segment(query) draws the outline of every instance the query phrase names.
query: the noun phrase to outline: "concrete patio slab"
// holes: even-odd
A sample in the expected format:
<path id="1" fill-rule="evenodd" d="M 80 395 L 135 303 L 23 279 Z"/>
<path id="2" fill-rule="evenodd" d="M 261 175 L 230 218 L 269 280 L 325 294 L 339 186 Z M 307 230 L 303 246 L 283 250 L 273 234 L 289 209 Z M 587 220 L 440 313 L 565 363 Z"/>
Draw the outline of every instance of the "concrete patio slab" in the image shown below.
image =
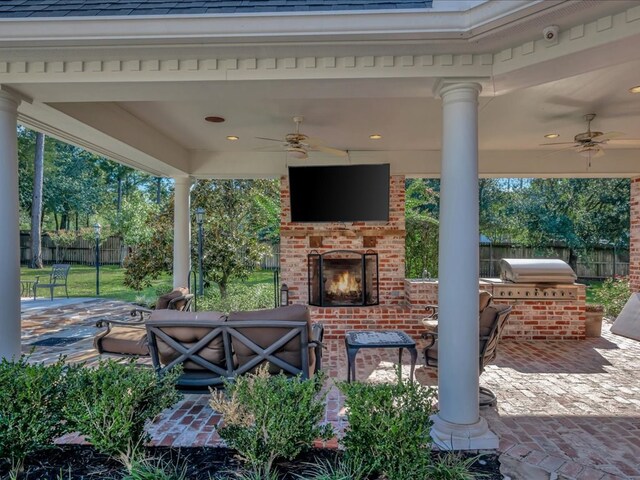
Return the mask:
<path id="1" fill-rule="evenodd" d="M 498 407 L 480 410 L 490 427 L 500 438 L 499 450 L 505 474 L 514 479 L 553 478 L 588 479 L 640 478 L 640 342 L 609 333 L 610 324 L 604 322 L 603 337 L 577 341 L 502 342 L 498 357 L 481 377 L 481 384 L 492 389 L 498 396 Z M 96 362 L 99 356 L 92 346 L 92 333 L 96 319 L 105 316 L 127 316 L 131 306 L 121 302 L 100 299 L 25 311 L 22 316 L 24 353 L 34 348 L 31 361 L 52 361 L 64 353 L 70 361 Z M 222 444 L 214 429 L 221 417 L 208 407 L 208 396 L 189 394 L 173 408 L 162 414 L 150 427 L 154 444 L 177 446 L 213 446 Z M 366 349 L 356 359 L 357 379 L 374 382 L 394 381 L 396 351 Z M 327 341 L 323 360 L 324 368 L 332 381 L 346 379 L 347 368 L 343 341 Z M 336 387 L 329 388 L 325 421 L 331 423 L 340 433 L 345 427 L 343 399 Z M 437 370 L 421 367 L 416 370 L 416 379 L 424 385 L 437 386 Z M 31 346 L 35 341 L 52 337 L 79 338 L 77 342 L 56 346 Z M 83 441 L 75 435 L 60 440 L 70 443 Z M 332 439 L 326 446 L 335 448 L 337 441 Z M 408 376 L 408 364 L 403 367 L 403 375 Z"/>

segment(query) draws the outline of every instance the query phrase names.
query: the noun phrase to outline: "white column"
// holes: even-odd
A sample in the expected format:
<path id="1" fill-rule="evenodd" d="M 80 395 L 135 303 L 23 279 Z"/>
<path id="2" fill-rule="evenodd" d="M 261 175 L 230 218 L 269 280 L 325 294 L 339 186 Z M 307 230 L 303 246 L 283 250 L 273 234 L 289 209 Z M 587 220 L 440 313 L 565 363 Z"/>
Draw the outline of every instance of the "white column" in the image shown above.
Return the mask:
<path id="1" fill-rule="evenodd" d="M 190 219 L 190 189 L 193 181 L 188 177 L 176 177 L 174 191 L 174 237 L 173 254 L 174 258 L 173 265 L 173 287 L 188 287 L 188 275 L 190 268 L 190 228 L 191 224 Z"/>
<path id="2" fill-rule="evenodd" d="M 0 279 L 0 292 L 2 292 L 2 314 L 0 314 L 0 357 L 9 359 L 19 357 L 21 350 L 20 270 L 19 257 L 20 253 L 19 234 L 18 170 L 17 145 L 17 110 L 20 100 L 7 92 L 0 90 L 0 172 L 0 226 L 0 253 L 2 257 Z"/>
<path id="3" fill-rule="evenodd" d="M 433 419 L 432 437 L 440 445 L 455 449 L 498 448 L 498 439 L 488 428 L 486 421 L 479 416 L 479 333 L 478 310 L 479 264 L 478 136 L 478 96 L 482 86 L 475 82 L 453 83 L 443 82 L 438 91 L 443 103 L 443 127 L 440 194 L 439 265 L 438 388 L 439 412 Z"/>

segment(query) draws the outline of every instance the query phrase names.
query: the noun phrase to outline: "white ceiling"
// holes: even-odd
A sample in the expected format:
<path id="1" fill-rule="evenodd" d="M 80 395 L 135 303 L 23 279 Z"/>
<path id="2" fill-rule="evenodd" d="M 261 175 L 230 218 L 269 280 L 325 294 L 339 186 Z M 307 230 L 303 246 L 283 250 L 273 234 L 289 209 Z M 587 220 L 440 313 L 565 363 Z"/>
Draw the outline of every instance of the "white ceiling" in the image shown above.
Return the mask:
<path id="1" fill-rule="evenodd" d="M 359 80 L 324 80 L 209 82 L 146 84 L 77 85 L 72 90 L 65 85 L 24 85 L 22 91 L 49 100 L 55 108 L 64 108 L 64 102 L 88 100 L 116 101 L 119 106 L 188 150 L 205 150 L 215 152 L 251 151 L 272 144 L 254 137 L 281 138 L 295 128 L 291 116 L 300 115 L 306 117 L 301 130 L 310 136 L 321 139 L 328 145 L 347 150 L 434 150 L 440 148 L 441 128 L 441 102 L 432 96 L 432 83 L 423 79 L 363 79 Z M 640 94 L 630 94 L 627 89 L 640 83 L 640 60 L 494 97 L 488 92 L 480 100 L 479 129 L 480 150 L 550 150 L 538 144 L 548 142 L 542 135 L 552 132 L 561 134 L 557 141 L 571 141 L 574 135 L 586 130 L 583 114 L 597 113 L 593 126 L 595 130 L 625 132 L 623 139 L 640 139 Z M 203 121 L 208 114 L 225 117 L 226 123 L 216 124 Z M 611 142 L 610 147 L 627 148 L 640 145 Z M 368 138 L 371 133 L 382 133 L 383 140 L 373 141 Z M 228 135 L 238 135 L 240 140 L 232 143 L 224 138 Z M 129 101 L 132 97 L 146 101 Z"/>

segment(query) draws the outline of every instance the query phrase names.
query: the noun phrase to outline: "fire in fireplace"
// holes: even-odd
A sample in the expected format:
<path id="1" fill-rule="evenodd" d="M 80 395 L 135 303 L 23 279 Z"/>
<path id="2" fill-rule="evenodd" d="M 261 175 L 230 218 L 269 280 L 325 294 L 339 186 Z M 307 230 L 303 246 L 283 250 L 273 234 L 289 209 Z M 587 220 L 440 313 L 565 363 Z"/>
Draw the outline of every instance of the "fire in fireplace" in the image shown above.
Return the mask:
<path id="1" fill-rule="evenodd" d="M 377 305 L 379 301 L 378 272 L 378 255 L 370 250 L 365 253 L 343 250 L 337 250 L 320 254 L 314 251 L 308 255 L 308 272 L 309 304 L 319 306 L 356 306 Z"/>

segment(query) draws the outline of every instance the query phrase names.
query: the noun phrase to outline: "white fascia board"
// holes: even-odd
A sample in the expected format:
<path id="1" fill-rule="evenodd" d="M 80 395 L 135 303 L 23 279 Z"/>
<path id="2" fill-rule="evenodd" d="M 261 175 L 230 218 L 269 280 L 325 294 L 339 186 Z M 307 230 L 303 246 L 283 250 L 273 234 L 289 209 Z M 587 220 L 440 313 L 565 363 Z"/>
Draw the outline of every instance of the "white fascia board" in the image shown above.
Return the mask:
<path id="1" fill-rule="evenodd" d="M 16 18 L 0 19 L 0 46 L 12 46 L 16 47 L 70 45 L 84 46 L 95 45 L 190 43 L 211 43 L 283 41 L 378 40 L 444 40 L 465 43 L 473 42 L 475 36 L 500 27 L 519 18 L 525 18 L 561 5 L 563 0 L 514 0 L 507 2 L 484 2 L 466 11 L 438 11 L 433 9 L 320 12 L 291 12 L 200 15 L 69 17 L 49 18 Z"/>
<path id="2" fill-rule="evenodd" d="M 350 151 L 348 159 L 312 154 L 308 159 L 300 160 L 289 158 L 283 153 L 245 152 L 221 152 L 193 151 L 191 157 L 192 175 L 197 178 L 277 178 L 286 174 L 289 166 L 369 164 L 390 163 L 392 174 L 411 177 L 438 178 L 440 174 L 441 150 L 420 151 Z M 546 151 L 536 150 L 479 150 L 479 173 L 481 177 L 488 178 L 518 177 L 525 178 L 584 178 L 635 177 L 640 176 L 640 166 L 638 162 L 640 149 L 607 149 L 605 156 L 592 160 L 589 166 L 589 160 L 572 151 L 568 151 L 549 156 Z"/>

